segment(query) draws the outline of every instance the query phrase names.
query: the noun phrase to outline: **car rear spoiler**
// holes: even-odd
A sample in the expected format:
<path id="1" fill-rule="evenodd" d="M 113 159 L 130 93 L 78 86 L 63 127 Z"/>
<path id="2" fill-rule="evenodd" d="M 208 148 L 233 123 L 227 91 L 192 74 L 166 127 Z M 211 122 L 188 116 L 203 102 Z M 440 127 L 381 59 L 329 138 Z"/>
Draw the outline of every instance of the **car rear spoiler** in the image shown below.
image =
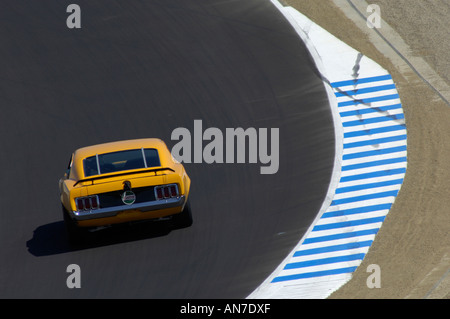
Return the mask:
<path id="1" fill-rule="evenodd" d="M 149 172 L 155 172 L 169 170 L 173 172 L 175 172 L 176 171 L 171 168 L 167 167 L 162 167 L 164 168 L 156 168 L 144 169 L 131 172 L 124 172 L 115 174 L 107 175 L 102 175 L 90 178 L 82 179 L 78 180 L 73 186 L 74 187 L 80 183 L 98 180 L 101 179 L 106 179 L 108 178 L 121 176 L 128 175 L 137 174 Z"/>

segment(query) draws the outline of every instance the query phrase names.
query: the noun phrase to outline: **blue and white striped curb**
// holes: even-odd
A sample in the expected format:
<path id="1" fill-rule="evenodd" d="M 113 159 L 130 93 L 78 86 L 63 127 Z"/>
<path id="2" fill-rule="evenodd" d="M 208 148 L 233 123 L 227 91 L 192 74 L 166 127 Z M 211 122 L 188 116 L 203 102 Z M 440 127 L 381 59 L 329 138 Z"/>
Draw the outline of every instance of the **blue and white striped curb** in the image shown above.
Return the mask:
<path id="1" fill-rule="evenodd" d="M 274 272 L 249 298 L 325 298 L 350 280 L 353 273 L 362 262 L 392 205 L 402 185 L 407 165 L 407 136 L 404 116 L 400 99 L 392 78 L 384 69 L 335 38 L 290 7 L 283 7 L 276 1 L 272 1 L 294 26 L 312 54 L 320 72 L 324 76 L 332 110 L 335 117 L 335 126 L 337 134 L 336 165 L 327 199 L 312 226 L 294 250 Z"/>
<path id="2" fill-rule="evenodd" d="M 282 270 L 271 282 L 273 283 L 299 280 L 353 273 L 362 261 L 391 207 L 402 185 L 407 163 L 406 152 L 406 130 L 400 100 L 390 75 L 331 83 L 338 101 L 338 105 L 344 131 L 341 177 L 332 202 L 327 210 L 316 223 L 302 244 Z M 336 280 L 336 277 L 327 277 L 326 280 Z"/>

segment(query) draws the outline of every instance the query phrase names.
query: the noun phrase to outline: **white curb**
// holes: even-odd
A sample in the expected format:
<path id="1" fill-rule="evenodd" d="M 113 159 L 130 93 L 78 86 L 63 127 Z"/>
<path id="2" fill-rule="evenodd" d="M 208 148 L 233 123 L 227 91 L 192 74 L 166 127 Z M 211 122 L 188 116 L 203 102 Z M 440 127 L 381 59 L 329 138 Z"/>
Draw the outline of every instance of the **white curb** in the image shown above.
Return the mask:
<path id="1" fill-rule="evenodd" d="M 339 40 L 291 7 L 284 7 L 276 0 L 271 0 L 292 25 L 308 48 L 322 77 L 328 95 L 333 116 L 336 134 L 336 153 L 334 170 L 327 195 L 315 221 L 300 242 L 283 262 L 248 298 L 326 298 L 351 279 L 353 273 L 361 263 L 391 207 L 402 185 L 407 165 L 407 141 L 405 121 L 399 96 L 394 83 L 388 72 L 376 63 Z"/>

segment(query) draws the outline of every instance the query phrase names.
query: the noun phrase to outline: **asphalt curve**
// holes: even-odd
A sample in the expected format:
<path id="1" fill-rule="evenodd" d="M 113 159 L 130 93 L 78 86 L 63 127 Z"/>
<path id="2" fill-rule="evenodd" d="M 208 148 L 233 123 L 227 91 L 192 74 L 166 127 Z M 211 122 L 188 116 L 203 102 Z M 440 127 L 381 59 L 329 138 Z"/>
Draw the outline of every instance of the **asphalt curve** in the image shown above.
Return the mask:
<path id="1" fill-rule="evenodd" d="M 263 0 L 229 1 L 218 0 L 76 1 L 81 9 L 81 30 L 66 27 L 67 7 L 73 1 L 49 0 L 35 1 L 11 0 L 2 2 L 0 37 L 0 159 L 2 191 L 0 195 L 0 298 L 245 298 L 268 276 L 297 243 L 317 214 L 328 188 L 334 157 L 334 131 L 328 102 L 321 80 L 307 51 L 291 27 L 271 3 Z M 279 171 L 271 175 L 260 175 L 260 164 L 184 164 L 192 180 L 191 201 L 194 223 L 190 228 L 174 230 L 164 224 L 139 225 L 100 234 L 88 245 L 74 249 L 66 244 L 58 191 L 58 180 L 63 173 L 72 151 L 78 147 L 117 140 L 159 136 L 172 148 L 171 132 L 179 126 L 193 131 L 194 119 L 202 119 L 203 128 L 280 128 Z M 66 284 L 69 264 L 78 264 L 81 270 L 81 289 L 69 289 Z"/>

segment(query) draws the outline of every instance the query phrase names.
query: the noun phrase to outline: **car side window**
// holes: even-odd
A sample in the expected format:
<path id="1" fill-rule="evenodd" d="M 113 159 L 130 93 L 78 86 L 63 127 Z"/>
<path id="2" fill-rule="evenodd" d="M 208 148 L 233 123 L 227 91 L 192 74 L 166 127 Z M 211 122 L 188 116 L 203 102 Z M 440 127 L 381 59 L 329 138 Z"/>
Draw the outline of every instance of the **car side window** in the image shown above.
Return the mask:
<path id="1" fill-rule="evenodd" d="M 73 160 L 73 154 L 72 154 L 69 161 L 66 171 L 67 178 L 69 178 L 72 166 Z"/>

